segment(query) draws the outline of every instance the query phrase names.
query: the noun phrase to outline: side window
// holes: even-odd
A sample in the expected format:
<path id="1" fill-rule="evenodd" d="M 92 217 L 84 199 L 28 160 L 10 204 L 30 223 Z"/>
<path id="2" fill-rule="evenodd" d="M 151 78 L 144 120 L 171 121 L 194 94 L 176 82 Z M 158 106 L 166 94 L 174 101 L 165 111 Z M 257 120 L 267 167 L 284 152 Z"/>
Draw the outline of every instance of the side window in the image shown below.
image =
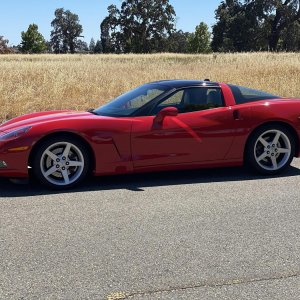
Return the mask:
<path id="1" fill-rule="evenodd" d="M 178 110 L 183 100 L 184 90 L 181 90 L 176 92 L 162 102 L 158 104 L 155 108 L 153 112 L 156 114 L 157 113 L 161 110 L 166 107 L 172 106 L 178 108 Z"/>
<path id="2" fill-rule="evenodd" d="M 223 96 L 220 88 L 210 88 L 201 87 L 197 88 L 190 88 L 181 90 L 176 92 L 172 95 L 157 105 L 153 112 L 154 114 L 158 113 L 162 109 L 169 106 L 173 106 L 177 108 L 181 114 L 182 113 L 197 111 L 203 110 L 220 107 L 224 106 Z"/>
<path id="3" fill-rule="evenodd" d="M 280 97 L 261 91 L 248 88 L 240 86 L 230 85 L 229 86 L 234 96 L 235 100 L 237 104 L 241 104 L 251 102 L 263 100 L 275 99 Z"/>
<path id="4" fill-rule="evenodd" d="M 124 107 L 128 109 L 139 108 L 161 94 L 162 94 L 162 91 L 158 89 L 151 89 L 147 91 L 147 94 L 140 95 L 125 103 Z"/>
<path id="5" fill-rule="evenodd" d="M 184 90 L 180 90 L 182 91 L 179 91 L 174 94 L 167 99 L 162 103 L 158 106 L 165 106 L 163 107 L 170 106 L 175 106 L 180 105 L 181 102 L 184 94 Z"/>

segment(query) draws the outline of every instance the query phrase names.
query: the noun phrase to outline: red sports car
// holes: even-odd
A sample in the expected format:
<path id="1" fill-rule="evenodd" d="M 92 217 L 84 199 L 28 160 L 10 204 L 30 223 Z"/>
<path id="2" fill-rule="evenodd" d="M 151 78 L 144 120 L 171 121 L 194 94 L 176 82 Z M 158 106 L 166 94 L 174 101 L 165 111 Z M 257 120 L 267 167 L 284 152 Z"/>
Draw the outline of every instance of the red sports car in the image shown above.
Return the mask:
<path id="1" fill-rule="evenodd" d="M 70 187 L 79 183 L 91 173 L 101 175 L 207 167 L 236 166 L 246 163 L 253 169 L 264 174 L 276 174 L 286 169 L 294 157 L 299 157 L 300 119 L 300 99 L 286 99 L 263 92 L 239 86 L 207 81 L 168 80 L 145 84 L 117 98 L 111 102 L 97 109 L 86 112 L 64 111 L 53 111 L 33 113 L 10 120 L 0 126 L 0 175 L 13 178 L 28 177 L 31 173 L 43 184 L 58 189 Z"/>

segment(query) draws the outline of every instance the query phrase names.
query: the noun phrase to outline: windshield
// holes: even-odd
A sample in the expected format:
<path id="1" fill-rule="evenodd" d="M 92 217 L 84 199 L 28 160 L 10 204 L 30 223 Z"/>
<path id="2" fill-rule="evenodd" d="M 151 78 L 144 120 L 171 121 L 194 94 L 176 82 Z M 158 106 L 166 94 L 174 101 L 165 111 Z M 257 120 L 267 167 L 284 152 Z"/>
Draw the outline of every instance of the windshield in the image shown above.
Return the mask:
<path id="1" fill-rule="evenodd" d="M 93 111 L 98 115 L 113 116 L 129 116 L 142 107 L 146 104 L 153 100 L 172 88 L 166 86 L 154 84 L 146 84 L 128 92 L 118 97 L 112 101 L 105 105 Z"/>

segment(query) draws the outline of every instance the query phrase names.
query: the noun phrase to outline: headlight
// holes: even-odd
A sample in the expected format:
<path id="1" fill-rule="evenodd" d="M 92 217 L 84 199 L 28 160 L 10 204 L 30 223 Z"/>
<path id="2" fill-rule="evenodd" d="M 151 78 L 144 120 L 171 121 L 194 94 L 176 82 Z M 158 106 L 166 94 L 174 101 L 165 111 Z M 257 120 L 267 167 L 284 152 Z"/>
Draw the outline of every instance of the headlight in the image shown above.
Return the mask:
<path id="1" fill-rule="evenodd" d="M 0 136 L 0 141 L 5 141 L 19 138 L 19 137 L 28 132 L 31 128 L 31 126 L 26 126 L 28 127 L 25 127 L 15 130 L 12 131 L 4 134 L 5 135 Z"/>

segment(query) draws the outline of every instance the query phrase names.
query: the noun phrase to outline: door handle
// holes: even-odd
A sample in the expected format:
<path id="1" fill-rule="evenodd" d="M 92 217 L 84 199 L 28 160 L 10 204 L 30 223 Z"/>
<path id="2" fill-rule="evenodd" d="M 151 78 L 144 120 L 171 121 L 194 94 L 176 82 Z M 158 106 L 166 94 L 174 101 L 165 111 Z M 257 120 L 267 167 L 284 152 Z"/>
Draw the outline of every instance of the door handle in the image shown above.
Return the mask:
<path id="1" fill-rule="evenodd" d="M 234 120 L 241 120 L 240 113 L 240 111 L 238 110 L 234 110 L 233 112 L 233 116 Z"/>

